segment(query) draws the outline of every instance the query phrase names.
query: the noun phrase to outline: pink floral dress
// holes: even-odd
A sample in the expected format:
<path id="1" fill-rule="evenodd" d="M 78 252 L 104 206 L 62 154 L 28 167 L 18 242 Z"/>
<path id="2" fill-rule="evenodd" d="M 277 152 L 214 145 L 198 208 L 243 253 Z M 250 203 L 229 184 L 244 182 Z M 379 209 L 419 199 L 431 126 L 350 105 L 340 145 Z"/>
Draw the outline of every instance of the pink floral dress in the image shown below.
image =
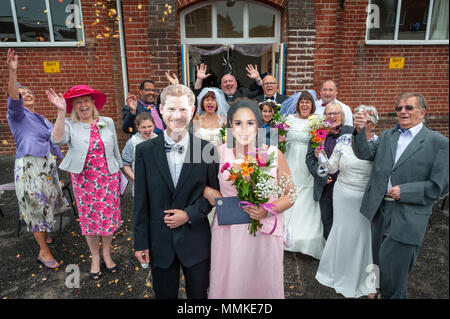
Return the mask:
<path id="1" fill-rule="evenodd" d="M 72 178 L 73 188 L 79 213 L 79 217 L 82 235 L 91 235 L 110 236 L 121 226 L 121 219 L 119 181 L 119 173 L 111 174 L 109 173 L 105 155 L 105 149 L 99 133 L 99 129 L 96 122 L 91 125 L 89 149 L 86 159 L 84 168 L 81 173 L 77 174 L 73 173 Z"/>

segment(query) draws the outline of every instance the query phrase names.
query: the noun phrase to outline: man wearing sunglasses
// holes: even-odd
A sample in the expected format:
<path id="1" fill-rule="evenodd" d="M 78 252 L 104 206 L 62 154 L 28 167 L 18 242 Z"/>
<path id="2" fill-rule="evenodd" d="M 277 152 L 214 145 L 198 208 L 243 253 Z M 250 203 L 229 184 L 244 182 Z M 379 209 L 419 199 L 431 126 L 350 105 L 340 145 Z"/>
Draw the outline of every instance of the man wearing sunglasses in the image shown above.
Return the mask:
<path id="1" fill-rule="evenodd" d="M 419 248 L 423 240 L 434 202 L 448 192 L 449 158 L 449 140 L 442 135 L 427 128 L 423 123 L 427 106 L 424 97 L 418 93 L 405 93 L 398 98 L 395 109 L 398 122 L 396 127 L 383 131 L 378 141 L 367 142 L 365 134 L 366 116 L 363 111 L 356 115 L 354 123 L 355 128 L 352 144 L 355 155 L 360 159 L 373 161 L 372 175 L 362 202 L 360 212 L 372 222 L 372 244 L 374 264 L 378 265 L 380 272 L 380 290 L 372 298 L 407 298 L 408 275 L 417 259 Z"/>
<path id="2" fill-rule="evenodd" d="M 135 124 L 135 119 L 138 114 L 142 112 L 147 112 L 151 114 L 155 122 L 155 127 L 154 132 L 159 135 L 163 132 L 165 127 L 158 107 L 159 103 L 159 98 L 154 81 L 150 80 L 145 80 L 140 83 L 139 92 L 140 96 L 139 99 L 133 94 L 129 93 L 127 97 L 127 104 L 123 108 L 123 122 L 122 129 L 125 133 L 133 135 L 137 132 Z"/>

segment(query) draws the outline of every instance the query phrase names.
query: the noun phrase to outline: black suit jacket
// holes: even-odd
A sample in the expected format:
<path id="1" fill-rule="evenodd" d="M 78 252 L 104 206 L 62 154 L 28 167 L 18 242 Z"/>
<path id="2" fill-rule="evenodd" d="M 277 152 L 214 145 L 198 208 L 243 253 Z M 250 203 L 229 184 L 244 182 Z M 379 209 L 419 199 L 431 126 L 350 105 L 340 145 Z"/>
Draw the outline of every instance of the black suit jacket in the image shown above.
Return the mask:
<path id="1" fill-rule="evenodd" d="M 176 254 L 183 266 L 190 267 L 209 258 L 211 237 L 210 226 L 207 216 L 213 206 L 201 195 L 206 185 L 219 190 L 217 153 L 213 145 L 190 134 L 190 142 L 176 188 L 173 184 L 164 147 L 164 134 L 144 142 L 136 146 L 135 175 L 134 221 L 134 247 L 136 251 L 150 249 L 150 259 L 152 266 L 165 269 L 171 265 Z M 164 211 L 168 209 L 178 209 L 186 211 L 189 217 L 189 222 L 175 229 L 170 229 L 164 222 Z M 200 158 L 202 154 L 206 154 L 206 158 Z"/>
<path id="2" fill-rule="evenodd" d="M 277 93 L 275 101 L 279 104 L 280 104 L 285 101 L 288 97 L 289 96 L 282 95 Z M 265 100 L 264 98 L 264 94 L 254 97 L 256 98 L 253 99 L 259 103 Z"/>
<path id="3" fill-rule="evenodd" d="M 138 114 L 142 112 L 148 112 L 145 105 L 143 104 L 142 103 L 140 99 L 138 99 L 136 114 L 132 114 L 129 109 L 129 105 L 124 105 L 122 109 L 123 114 L 123 118 L 122 131 L 128 134 L 134 135 L 137 131 L 135 124 L 135 119 Z M 162 118 L 158 105 L 160 105 L 160 99 L 159 95 L 156 104 L 155 102 L 155 107 L 160 118 L 162 119 Z M 162 133 L 158 128 L 155 128 L 154 132 L 158 135 Z M 129 130 L 130 126 L 132 129 L 132 131 Z M 165 124 L 163 123 L 163 124 L 165 128 Z"/>

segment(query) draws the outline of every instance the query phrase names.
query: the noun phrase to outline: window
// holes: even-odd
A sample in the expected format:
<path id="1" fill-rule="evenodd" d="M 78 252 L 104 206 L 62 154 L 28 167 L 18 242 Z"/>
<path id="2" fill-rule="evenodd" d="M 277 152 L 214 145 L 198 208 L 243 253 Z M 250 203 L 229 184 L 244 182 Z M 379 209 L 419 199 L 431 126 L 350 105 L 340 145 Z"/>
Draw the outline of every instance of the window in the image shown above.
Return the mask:
<path id="1" fill-rule="evenodd" d="M 46 46 L 80 46 L 84 45 L 84 37 L 81 13 L 80 0 L 2 0 L 0 3 L 0 33 L 0 46 L 16 47 L 21 46 L 29 47 Z"/>
<path id="2" fill-rule="evenodd" d="M 449 0 L 417 0 L 413 1 L 405 0 L 369 0 L 366 39 L 366 44 L 421 44 L 449 44 Z"/>
<path id="3" fill-rule="evenodd" d="M 252 1 L 235 1 L 230 7 L 230 2 L 224 1 L 207 1 L 209 2 L 193 6 L 181 13 L 181 39 L 183 44 L 199 44 L 212 45 L 217 44 L 226 45 L 230 44 L 267 43 L 280 43 L 280 12 L 274 8 Z"/>

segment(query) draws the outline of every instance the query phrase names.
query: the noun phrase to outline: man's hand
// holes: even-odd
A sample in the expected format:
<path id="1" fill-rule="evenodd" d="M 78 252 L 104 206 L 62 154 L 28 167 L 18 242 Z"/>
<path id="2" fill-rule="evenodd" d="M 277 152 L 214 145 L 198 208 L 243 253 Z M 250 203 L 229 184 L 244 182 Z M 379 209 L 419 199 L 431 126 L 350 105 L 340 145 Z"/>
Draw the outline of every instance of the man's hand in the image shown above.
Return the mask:
<path id="1" fill-rule="evenodd" d="M 261 81 L 262 81 L 260 75 L 258 71 L 257 65 L 254 66 L 250 64 L 249 64 L 246 66 L 247 76 L 250 78 L 258 82 Z"/>
<path id="2" fill-rule="evenodd" d="M 387 192 L 392 198 L 396 200 L 400 200 L 401 192 L 400 186 L 396 185 L 398 186 L 393 186 L 393 187 L 387 190 Z"/>
<path id="3" fill-rule="evenodd" d="M 365 128 L 367 121 L 367 112 L 368 111 L 364 110 L 357 113 L 356 113 L 354 121 L 354 126 L 356 130 L 358 133 L 363 129 Z"/>
<path id="4" fill-rule="evenodd" d="M 138 99 L 137 99 L 136 95 L 132 94 L 133 93 L 128 93 L 126 101 L 129 108 L 131 114 L 136 114 L 137 107 L 137 103 Z"/>
<path id="5" fill-rule="evenodd" d="M 170 210 L 165 210 L 164 213 L 166 214 L 164 218 L 164 221 L 169 228 L 173 229 L 181 226 L 189 221 L 189 217 L 185 211 L 177 209 L 172 209 Z"/>
<path id="6" fill-rule="evenodd" d="M 150 261 L 149 254 L 149 250 L 147 249 L 148 250 L 139 251 L 135 251 L 135 257 L 138 259 L 139 263 L 144 264 L 148 264 Z"/>
<path id="7" fill-rule="evenodd" d="M 173 74 L 172 72 L 172 76 L 167 72 L 165 72 L 166 79 L 168 80 L 170 84 L 179 84 L 179 80 L 174 72 Z"/>
<path id="8" fill-rule="evenodd" d="M 211 75 L 210 73 L 206 74 L 207 69 L 207 65 L 203 63 L 201 63 L 199 67 L 198 65 L 196 66 L 197 72 L 197 79 L 202 81 Z"/>
<path id="9" fill-rule="evenodd" d="M 328 179 L 326 183 L 327 184 L 331 184 L 329 183 L 333 182 L 333 179 L 330 177 L 328 177 Z"/>

